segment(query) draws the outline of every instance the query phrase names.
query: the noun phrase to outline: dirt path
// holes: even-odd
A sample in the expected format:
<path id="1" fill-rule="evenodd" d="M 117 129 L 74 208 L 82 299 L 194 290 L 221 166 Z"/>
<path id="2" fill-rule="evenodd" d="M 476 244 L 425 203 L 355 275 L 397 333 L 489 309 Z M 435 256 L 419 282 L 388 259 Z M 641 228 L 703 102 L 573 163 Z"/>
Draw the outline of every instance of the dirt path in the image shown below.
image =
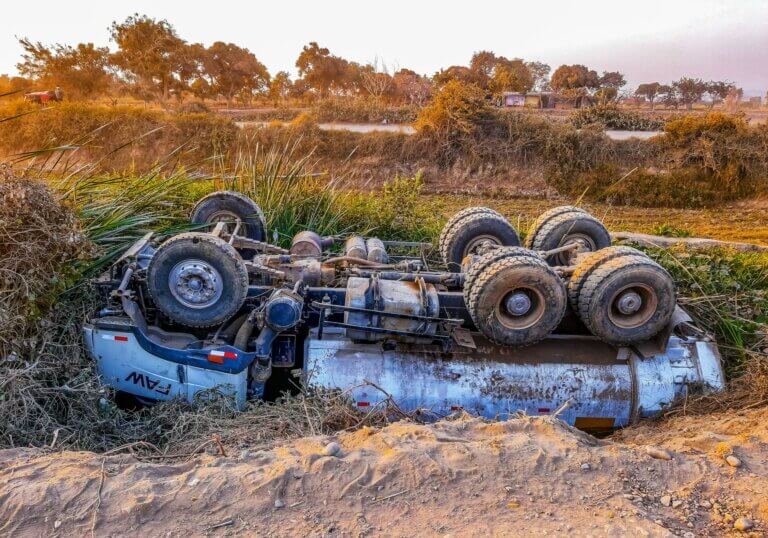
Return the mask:
<path id="1" fill-rule="evenodd" d="M 699 536 L 731 534 L 763 536 L 768 504 L 768 411 L 754 411 L 740 415 L 679 420 L 660 428 L 640 428 L 623 432 L 621 442 L 595 439 L 549 417 L 521 418 L 494 424 L 466 417 L 425 426 L 401 422 L 380 430 L 365 429 L 333 438 L 319 437 L 301 439 L 271 451 L 250 452 L 245 448 L 227 456 L 203 455 L 192 461 L 167 464 L 139 462 L 129 455 L 102 457 L 89 453 L 44 454 L 25 449 L 0 451 L 0 533 L 17 536 L 89 535 L 132 536 L 223 536 L 243 534 L 261 536 L 536 536 L 549 535 L 590 536 Z M 648 441 L 669 447 L 670 460 L 649 456 Z M 747 534 L 734 530 L 734 523 L 745 516 L 754 527 Z M 723 455 L 733 452 L 743 464 L 737 468 L 727 465 Z"/>

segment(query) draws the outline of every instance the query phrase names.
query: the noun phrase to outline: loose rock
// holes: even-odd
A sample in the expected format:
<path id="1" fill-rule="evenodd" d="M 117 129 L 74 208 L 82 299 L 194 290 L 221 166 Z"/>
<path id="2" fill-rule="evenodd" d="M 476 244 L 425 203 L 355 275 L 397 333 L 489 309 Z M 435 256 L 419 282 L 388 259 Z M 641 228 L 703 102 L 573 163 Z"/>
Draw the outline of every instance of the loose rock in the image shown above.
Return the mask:
<path id="1" fill-rule="evenodd" d="M 668 507 L 671 505 L 672 501 L 671 496 L 667 495 L 665 495 L 660 498 L 660 503 L 664 506 Z"/>
<path id="2" fill-rule="evenodd" d="M 279 509 L 284 507 L 285 505 L 284 501 L 283 501 L 279 498 L 275 500 L 274 504 L 275 508 Z"/>
<path id="3" fill-rule="evenodd" d="M 732 455 L 730 455 L 725 458 L 727 463 L 732 467 L 736 468 L 741 467 L 742 463 L 740 459 Z"/>
<path id="4" fill-rule="evenodd" d="M 646 453 L 653 458 L 657 459 L 668 460 L 672 460 L 672 455 L 666 450 L 662 448 L 653 446 L 646 446 Z"/>
<path id="5" fill-rule="evenodd" d="M 683 501 L 679 500 L 674 500 L 672 503 L 672 507 L 674 508 L 678 508 L 683 505 Z"/>
<path id="6" fill-rule="evenodd" d="M 733 527 L 737 530 L 744 531 L 749 530 L 753 527 L 753 523 L 748 518 L 744 517 L 739 517 L 734 523 Z"/>
<path id="7" fill-rule="evenodd" d="M 592 470 L 591 469 L 591 467 L 589 463 L 585 463 L 581 465 L 581 470 L 586 471 Z"/>
<path id="8" fill-rule="evenodd" d="M 335 442 L 331 442 L 326 445 L 324 449 L 324 453 L 329 456 L 336 456 L 341 450 L 341 448 L 339 444 Z"/>

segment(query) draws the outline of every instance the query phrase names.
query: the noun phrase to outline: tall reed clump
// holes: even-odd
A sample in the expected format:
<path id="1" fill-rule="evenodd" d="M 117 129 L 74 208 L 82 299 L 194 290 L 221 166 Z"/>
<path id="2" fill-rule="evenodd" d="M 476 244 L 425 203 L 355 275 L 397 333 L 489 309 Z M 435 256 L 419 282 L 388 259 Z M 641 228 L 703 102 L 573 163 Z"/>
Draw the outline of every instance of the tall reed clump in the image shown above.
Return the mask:
<path id="1" fill-rule="evenodd" d="M 658 249 L 648 249 L 649 254 L 663 265 L 672 274 L 679 291 L 681 305 L 693 315 L 700 327 L 715 335 L 724 360 L 724 365 L 729 378 L 740 376 L 755 361 L 768 362 L 768 254 L 763 253 L 730 251 L 726 249 L 713 249 L 697 251 Z"/>

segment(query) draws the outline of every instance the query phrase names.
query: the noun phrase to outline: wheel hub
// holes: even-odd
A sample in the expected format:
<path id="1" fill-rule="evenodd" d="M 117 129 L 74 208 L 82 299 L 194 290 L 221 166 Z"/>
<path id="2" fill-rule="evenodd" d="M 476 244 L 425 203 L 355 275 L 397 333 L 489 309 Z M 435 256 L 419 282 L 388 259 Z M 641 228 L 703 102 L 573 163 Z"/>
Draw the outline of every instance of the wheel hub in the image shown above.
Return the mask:
<path id="1" fill-rule="evenodd" d="M 569 265 L 571 259 L 579 253 L 590 252 L 597 250 L 597 246 L 594 239 L 585 234 L 577 233 L 566 235 L 560 246 L 578 245 L 576 249 L 564 252 L 557 255 L 559 265 Z"/>
<path id="2" fill-rule="evenodd" d="M 640 295 L 633 291 L 628 291 L 620 296 L 617 301 L 617 308 L 622 314 L 629 315 L 633 314 L 639 311 L 642 305 L 642 299 Z"/>
<path id="3" fill-rule="evenodd" d="M 223 289 L 221 275 L 213 266 L 200 260 L 185 260 L 175 265 L 169 275 L 169 288 L 173 296 L 181 303 L 190 308 L 205 308 L 215 303 L 221 296 Z"/>
<path id="4" fill-rule="evenodd" d="M 220 210 L 210 215 L 207 221 L 210 224 L 217 224 L 221 222 L 225 222 L 224 231 L 227 233 L 231 234 L 234 229 L 239 218 L 235 213 L 227 210 Z"/>
<path id="5" fill-rule="evenodd" d="M 510 295 L 507 299 L 505 305 L 506 308 L 509 313 L 515 316 L 522 316 L 529 312 L 532 305 L 531 300 L 526 293 L 519 291 Z"/>

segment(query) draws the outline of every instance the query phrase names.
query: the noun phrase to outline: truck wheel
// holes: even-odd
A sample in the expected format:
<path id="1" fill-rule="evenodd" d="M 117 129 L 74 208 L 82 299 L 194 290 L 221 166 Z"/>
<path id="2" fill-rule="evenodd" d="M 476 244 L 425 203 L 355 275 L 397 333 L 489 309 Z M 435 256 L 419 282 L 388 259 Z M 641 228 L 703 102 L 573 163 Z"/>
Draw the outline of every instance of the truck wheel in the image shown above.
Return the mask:
<path id="1" fill-rule="evenodd" d="M 674 312 L 676 301 L 676 291 L 672 278 L 666 270 L 646 256 L 626 255 L 609 260 L 594 270 L 586 280 L 580 290 L 578 300 L 578 314 L 582 321 L 593 334 L 606 342 L 617 345 L 633 344 L 644 341 L 658 334 L 669 322 Z"/>
<path id="2" fill-rule="evenodd" d="M 644 253 L 632 247 L 626 246 L 611 246 L 598 251 L 579 254 L 574 261 L 576 266 L 574 271 L 570 277 L 567 288 L 569 301 L 574 311 L 578 313 L 578 299 L 580 291 L 588 277 L 599 267 L 604 263 L 617 257 L 629 255 L 646 256 Z"/>
<path id="3" fill-rule="evenodd" d="M 530 345 L 546 337 L 558 326 L 566 310 L 567 298 L 561 279 L 544 261 L 528 256 L 518 256 L 501 259 L 492 264 L 473 282 L 467 303 L 467 308 L 477 328 L 489 339 L 501 345 L 520 346 Z"/>
<path id="4" fill-rule="evenodd" d="M 519 236 L 513 226 L 503 217 L 494 213 L 481 212 L 468 215 L 455 223 L 445 236 L 441 252 L 443 260 L 450 270 L 460 271 L 461 263 L 466 256 L 476 252 L 477 248 L 485 243 L 489 243 L 504 246 L 520 246 Z"/>
<path id="5" fill-rule="evenodd" d="M 234 230 L 234 222 L 239 218 L 242 223 L 238 235 L 258 241 L 266 241 L 266 223 L 264 215 L 260 207 L 250 198 L 240 193 L 232 191 L 217 191 L 206 196 L 199 200 L 192 211 L 191 220 L 192 224 L 214 224 L 222 221 L 228 222 L 227 229 L 230 232 Z"/>
<path id="6" fill-rule="evenodd" d="M 580 211 L 571 211 L 560 214 L 549 219 L 532 235 L 528 239 L 529 248 L 542 251 L 548 250 L 575 243 L 579 245 L 581 252 L 590 252 L 602 249 L 611 245 L 610 234 L 602 223 L 587 213 Z M 571 258 L 575 255 L 573 250 L 552 255 L 547 261 L 554 266 L 566 266 L 571 264 Z"/>
<path id="7" fill-rule="evenodd" d="M 456 224 L 458 222 L 468 216 L 480 213 L 486 213 L 501 216 L 501 214 L 491 208 L 483 207 L 471 207 L 460 210 L 451 217 L 448 220 L 442 229 L 439 237 L 438 246 L 439 251 L 442 255 L 444 243 L 451 230 Z"/>
<path id="8" fill-rule="evenodd" d="M 469 302 L 469 292 L 475 280 L 486 271 L 486 269 L 494 263 L 502 259 L 520 256 L 526 256 L 541 260 L 540 256 L 534 251 L 521 247 L 506 247 L 493 250 L 481 256 L 479 255 L 473 256 L 474 259 L 465 272 L 465 276 L 463 289 L 466 304 Z"/>
<path id="9" fill-rule="evenodd" d="M 589 214 L 586 210 L 575 206 L 559 206 L 550 209 L 539 215 L 529 229 L 526 240 L 526 246 L 530 247 L 533 237 L 535 237 L 540 229 L 551 219 L 565 213 L 578 212 Z"/>
<path id="10" fill-rule="evenodd" d="M 169 239 L 158 248 L 151 260 L 147 272 L 147 288 L 157 308 L 173 321 L 191 327 L 209 327 L 219 325 L 237 313 L 244 303 L 248 288 L 248 272 L 242 259 L 235 249 L 226 242 L 209 234 L 192 232 L 178 235 Z"/>

